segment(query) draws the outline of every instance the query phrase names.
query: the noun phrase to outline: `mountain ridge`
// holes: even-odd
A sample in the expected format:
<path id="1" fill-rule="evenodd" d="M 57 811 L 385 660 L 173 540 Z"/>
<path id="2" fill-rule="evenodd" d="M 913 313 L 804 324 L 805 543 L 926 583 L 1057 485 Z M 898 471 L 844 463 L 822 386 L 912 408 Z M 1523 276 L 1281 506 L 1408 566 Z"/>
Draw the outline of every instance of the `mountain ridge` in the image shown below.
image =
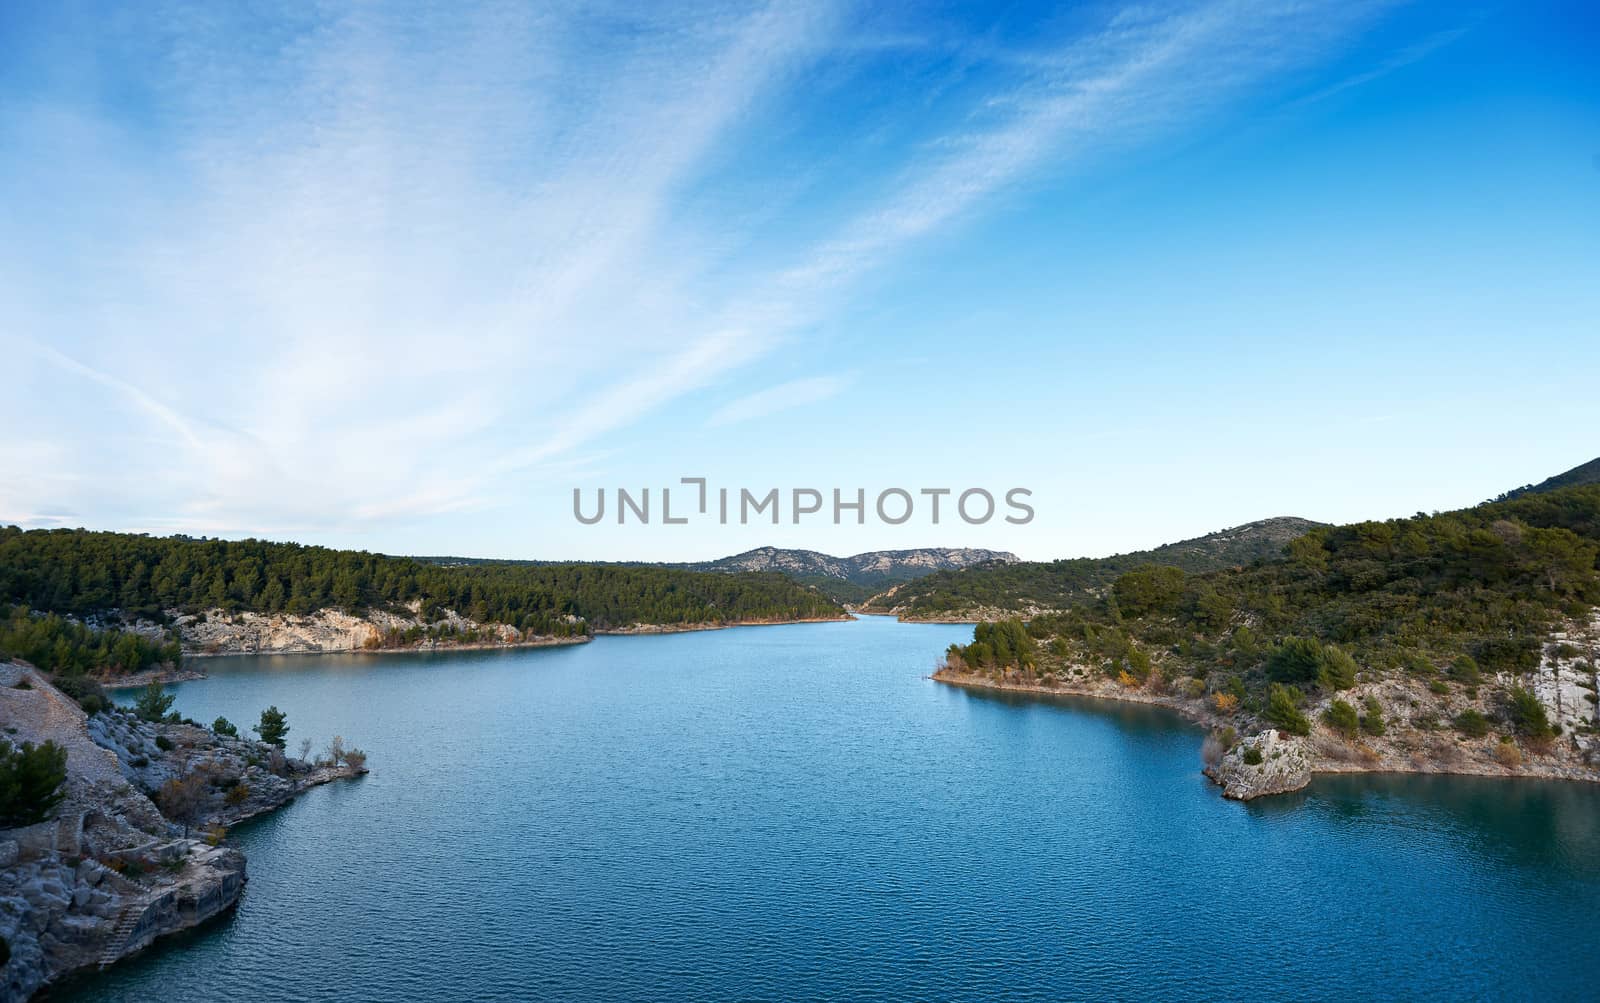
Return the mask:
<path id="1" fill-rule="evenodd" d="M 1278 556 L 1288 541 L 1327 524 L 1293 516 L 1278 515 L 1148 549 L 1100 558 L 1074 558 L 1043 562 L 1019 562 L 936 572 L 890 588 L 868 598 L 861 606 L 864 612 L 892 613 L 906 619 L 959 620 L 1055 609 L 1105 587 L 1119 574 L 1144 564 L 1169 565 L 1193 573 L 1249 564 L 1256 560 Z"/>
<path id="2" fill-rule="evenodd" d="M 781 574 L 818 590 L 837 603 L 857 603 L 887 587 L 942 570 L 955 570 L 989 564 L 1019 563 L 1019 558 L 1013 553 L 982 548 L 932 547 L 866 551 L 841 557 L 810 549 L 782 548 L 768 545 L 720 558 L 691 562 L 583 562 L 420 556 L 411 559 L 424 563 L 445 566 L 468 566 L 492 564 L 521 565 L 557 565 L 576 564 L 657 567 L 677 570 L 730 574 L 769 572 Z"/>
<path id="3" fill-rule="evenodd" d="M 1530 494 L 1546 493 L 1568 487 L 1600 484 L 1600 457 L 1591 460 L 1535 484 L 1530 484 L 1505 492 L 1490 501 L 1511 501 Z"/>

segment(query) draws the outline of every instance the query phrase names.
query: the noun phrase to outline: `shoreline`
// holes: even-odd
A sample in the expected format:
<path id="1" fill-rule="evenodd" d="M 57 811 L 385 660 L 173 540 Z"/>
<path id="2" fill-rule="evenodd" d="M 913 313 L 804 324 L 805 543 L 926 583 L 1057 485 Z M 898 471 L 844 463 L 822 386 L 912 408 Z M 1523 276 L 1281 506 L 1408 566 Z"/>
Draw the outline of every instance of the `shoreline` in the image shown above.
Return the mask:
<path id="1" fill-rule="evenodd" d="M 884 616 L 894 617 L 903 623 L 950 624 L 967 624 L 974 625 L 987 621 L 969 616 L 956 615 L 927 617 L 911 615 L 890 611 L 868 610 L 857 610 L 861 615 Z"/>
<path id="2" fill-rule="evenodd" d="M 687 624 L 638 624 L 622 627 L 595 629 L 590 636 L 633 636 L 698 632 L 747 627 L 776 626 L 802 624 L 848 622 L 857 618 L 848 612 L 845 616 L 763 620 L 749 620 Z"/>
<path id="3" fill-rule="evenodd" d="M 1511 779 L 1563 780 L 1579 783 L 1600 783 L 1600 770 L 1568 765 L 1561 760 L 1544 757 L 1529 760 L 1514 768 L 1495 763 L 1466 759 L 1446 763 L 1433 759 L 1399 761 L 1383 760 L 1372 762 L 1332 759 L 1312 747 L 1310 772 L 1313 777 L 1319 774 L 1388 774 L 1478 776 Z M 1036 683 L 1010 682 L 943 668 L 924 678 L 943 684 L 965 689 L 1039 696 L 1063 696 L 1160 707 L 1176 712 L 1187 722 L 1207 730 L 1237 723 L 1190 701 L 1166 695 L 1127 691 L 1108 678 L 1103 685 L 1088 686 L 1077 682 L 1051 686 Z"/>
<path id="4" fill-rule="evenodd" d="M 474 642 L 464 644 L 367 648 L 298 648 L 227 651 L 183 651 L 182 656 L 187 663 L 190 659 L 219 659 L 257 655 L 297 655 L 402 654 L 562 646 L 590 642 L 592 635 L 568 638 L 543 638 L 531 641 L 511 642 Z M 203 668 L 180 667 L 173 669 L 151 670 L 106 680 L 96 680 L 103 690 L 114 691 L 143 688 L 153 681 L 168 684 L 195 681 L 207 678 L 208 674 Z"/>
<path id="5" fill-rule="evenodd" d="M 215 651 L 183 651 L 185 663 L 192 659 L 222 659 L 245 656 L 306 655 L 351 655 L 417 654 L 571 646 L 589 643 L 599 636 L 643 636 L 710 631 L 736 628 L 819 623 L 848 622 L 857 618 L 849 613 L 843 616 L 772 620 L 750 620 L 685 624 L 638 624 L 627 627 L 596 629 L 591 634 L 568 637 L 543 637 L 532 640 L 512 642 L 477 642 L 441 645 L 422 644 L 396 647 L 322 648 L 293 648 Z M 151 670 L 106 680 L 96 680 L 103 690 L 118 691 L 143 688 L 151 682 L 159 682 L 164 685 L 205 679 L 209 674 L 202 668 L 184 666 L 173 669 Z"/>
<path id="6" fill-rule="evenodd" d="M 474 642 L 443 644 L 419 644 L 389 647 L 319 648 L 292 648 L 222 651 L 184 651 L 184 658 L 225 658 L 250 655 L 363 654 L 427 653 L 434 652 L 526 648 L 561 646 L 586 643 L 593 639 L 591 634 L 569 637 L 542 637 L 531 640 L 510 642 Z"/>

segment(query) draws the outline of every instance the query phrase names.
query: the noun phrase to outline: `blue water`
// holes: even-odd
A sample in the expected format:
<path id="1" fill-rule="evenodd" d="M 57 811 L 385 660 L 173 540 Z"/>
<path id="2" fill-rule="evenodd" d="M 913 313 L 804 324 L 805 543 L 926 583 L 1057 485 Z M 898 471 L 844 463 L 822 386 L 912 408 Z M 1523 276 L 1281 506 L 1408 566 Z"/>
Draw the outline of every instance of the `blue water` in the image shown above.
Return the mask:
<path id="1" fill-rule="evenodd" d="M 1201 733 L 1160 709 L 980 696 L 925 680 L 935 655 L 971 628 L 871 620 L 597 640 L 588 646 L 511 652 L 239 658 L 210 662 L 211 678 L 177 687 L 177 709 L 200 720 L 252 721 L 267 703 L 286 709 L 296 740 L 339 733 L 371 754 L 372 777 L 310 791 L 290 807 L 234 833 L 250 858 L 251 880 L 237 913 L 58 994 L 61 998 L 233 1000 L 1029 999 L 1102 998 L 1594 998 L 1600 923 L 1600 788 L 1560 783 L 1405 777 L 1320 778 L 1304 793 L 1245 805 L 1224 801 L 1197 771 Z"/>

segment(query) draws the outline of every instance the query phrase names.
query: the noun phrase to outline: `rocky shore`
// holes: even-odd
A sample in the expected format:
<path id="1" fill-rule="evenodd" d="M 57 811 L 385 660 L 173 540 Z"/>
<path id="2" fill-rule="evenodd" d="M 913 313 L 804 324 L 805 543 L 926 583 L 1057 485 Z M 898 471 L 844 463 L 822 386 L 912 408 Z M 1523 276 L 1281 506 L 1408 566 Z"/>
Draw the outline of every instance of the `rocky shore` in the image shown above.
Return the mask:
<path id="1" fill-rule="evenodd" d="M 1290 736 L 1242 712 L 1223 713 L 1205 695 L 1192 696 L 1175 684 L 1157 689 L 1127 687 L 1090 667 L 1070 667 L 1064 675 L 1025 674 L 1015 670 L 991 673 L 962 671 L 947 666 L 937 669 L 930 678 L 952 686 L 1046 696 L 1074 696 L 1167 707 L 1213 732 L 1203 752 L 1203 772 L 1221 786 L 1226 797 L 1242 800 L 1299 790 L 1317 773 L 1395 772 L 1525 777 L 1600 782 L 1600 744 L 1592 732 L 1578 733 L 1571 699 L 1566 699 L 1551 715 L 1565 714 L 1570 727 L 1546 748 L 1530 749 L 1498 741 L 1494 735 L 1471 738 L 1440 725 L 1438 711 L 1421 709 L 1439 706 L 1439 697 L 1418 681 L 1394 679 L 1360 683 L 1339 697 L 1359 706 L 1369 697 L 1376 700 L 1389 724 L 1382 736 L 1349 737 L 1335 732 L 1321 720 L 1322 705 L 1307 711 L 1313 723 L 1310 736 Z M 1546 664 L 1535 681 L 1537 693 L 1564 694 L 1563 666 Z M 1580 704 L 1592 716 L 1593 704 Z M 1234 734 L 1230 743 L 1216 736 Z"/>
<path id="2" fill-rule="evenodd" d="M 276 613 L 232 612 L 216 609 L 197 615 L 174 615 L 173 622 L 186 655 L 199 656 L 253 654 L 328 653 L 457 650 L 544 646 L 584 643 L 588 635 L 562 636 L 529 634 L 508 625 L 482 623 L 446 610 L 434 620 L 425 620 L 415 608 L 406 615 L 372 609 L 360 617 L 329 608 L 306 615 Z"/>
<path id="3" fill-rule="evenodd" d="M 141 950 L 159 938 L 199 925 L 227 911 L 236 903 L 246 881 L 245 857 L 221 841 L 225 827 L 280 807 L 311 786 L 366 773 L 364 764 L 316 765 L 288 757 L 273 745 L 222 735 L 193 724 L 144 722 L 126 710 L 110 709 L 90 717 L 29 665 L 3 662 L 0 666 L 0 726 L 11 744 L 55 742 L 67 751 L 65 799 L 49 820 L 19 829 L 0 830 L 0 931 L 11 956 L 0 972 L 0 1000 L 26 1000 L 70 973 L 106 966 Z M 151 796 L 170 780 L 187 780 L 182 820 L 164 816 Z"/>

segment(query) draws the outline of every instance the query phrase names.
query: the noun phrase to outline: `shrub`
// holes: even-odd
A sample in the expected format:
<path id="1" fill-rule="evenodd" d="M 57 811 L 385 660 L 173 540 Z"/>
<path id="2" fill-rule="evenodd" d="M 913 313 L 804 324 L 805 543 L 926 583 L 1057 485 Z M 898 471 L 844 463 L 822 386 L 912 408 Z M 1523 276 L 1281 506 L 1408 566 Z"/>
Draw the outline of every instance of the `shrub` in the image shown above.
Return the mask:
<path id="1" fill-rule="evenodd" d="M 225 717 L 220 716 L 211 724 L 211 730 L 217 734 L 230 737 L 238 737 L 238 728 Z"/>
<path id="2" fill-rule="evenodd" d="M 1486 716 L 1474 709 L 1469 709 L 1463 711 L 1456 716 L 1453 722 L 1455 729 L 1467 737 L 1480 738 L 1488 734 L 1490 723 Z"/>
<path id="3" fill-rule="evenodd" d="M 1386 724 L 1381 704 L 1375 696 L 1368 696 L 1364 703 L 1365 714 L 1361 718 L 1360 725 L 1363 732 L 1369 735 L 1380 737 L 1386 733 Z"/>
<path id="4" fill-rule="evenodd" d="M 1508 714 L 1513 727 L 1519 735 L 1534 741 L 1548 741 L 1555 736 L 1544 707 L 1533 692 L 1523 687 L 1513 687 L 1508 694 Z"/>
<path id="5" fill-rule="evenodd" d="M 1443 695 L 1449 693 L 1449 688 L 1448 684 L 1435 678 L 1428 683 L 1428 689 L 1433 693 L 1437 695 Z"/>
<path id="6" fill-rule="evenodd" d="M 1232 714 L 1238 707 L 1239 699 L 1235 694 L 1223 692 L 1213 693 L 1213 702 L 1217 711 L 1222 714 Z"/>
<path id="7" fill-rule="evenodd" d="M 21 827 L 47 820 L 64 798 L 67 754 L 64 747 L 49 741 L 37 746 L 28 741 L 14 747 L 8 740 L 0 739 L 0 828 Z"/>
<path id="8" fill-rule="evenodd" d="M 206 827 L 205 832 L 205 840 L 207 844 L 214 847 L 219 845 L 225 840 L 227 833 L 227 829 L 219 823 L 214 823 Z"/>
<path id="9" fill-rule="evenodd" d="M 1246 749 L 1242 754 L 1242 760 L 1245 764 L 1254 766 L 1259 765 L 1263 762 L 1263 757 L 1258 747 L 1252 746 Z"/>
<path id="10" fill-rule="evenodd" d="M 1125 670 L 1118 671 L 1117 680 L 1121 686 L 1128 688 L 1133 688 L 1139 686 L 1139 680 L 1134 676 Z"/>
<path id="11" fill-rule="evenodd" d="M 1463 654 L 1456 657 L 1450 665 L 1449 674 L 1452 679 L 1465 686 L 1474 687 L 1481 683 L 1481 673 L 1475 660 L 1469 655 Z"/>
<path id="12" fill-rule="evenodd" d="M 1520 751 L 1510 739 L 1506 737 L 1496 744 L 1493 754 L 1495 759 L 1502 765 L 1509 768 L 1519 767 L 1522 763 L 1522 756 Z"/>
<path id="13" fill-rule="evenodd" d="M 1359 718 L 1355 707 L 1346 701 L 1336 699 L 1324 713 L 1323 720 L 1331 729 L 1347 738 L 1355 737 L 1360 725 Z"/>
<path id="14" fill-rule="evenodd" d="M 344 750 L 344 763 L 354 772 L 359 772 L 366 768 L 367 755 L 362 749 L 352 747 Z"/>
<path id="15" fill-rule="evenodd" d="M 1310 731 L 1310 722 L 1297 705 L 1303 697 L 1298 689 L 1274 683 L 1271 687 L 1267 707 L 1264 715 L 1267 721 L 1283 730 L 1295 735 L 1308 735 Z"/>
<path id="16" fill-rule="evenodd" d="M 180 778 L 169 779 L 157 793 L 155 800 L 158 808 L 167 818 L 183 823 L 186 839 L 190 828 L 199 818 L 204 806 L 209 786 L 205 776 L 197 771 Z"/>
<path id="17" fill-rule="evenodd" d="M 1319 685 L 1326 689 L 1335 691 L 1349 688 L 1355 685 L 1358 667 L 1351 655 L 1332 645 L 1324 647 L 1317 677 Z"/>
<path id="18" fill-rule="evenodd" d="M 235 807 L 247 801 L 251 793 L 250 785 L 243 783 L 239 783 L 229 789 L 224 798 L 224 803 L 230 806 Z"/>
<path id="19" fill-rule="evenodd" d="M 1420 653 L 1414 651 L 1405 653 L 1402 657 L 1401 662 L 1403 667 L 1409 674 L 1423 678 L 1429 678 L 1436 674 L 1436 669 L 1432 662 Z"/>
<path id="20" fill-rule="evenodd" d="M 162 751 L 171 751 L 176 747 L 170 738 L 164 735 L 157 735 L 155 739 L 155 745 Z"/>
<path id="21" fill-rule="evenodd" d="M 97 682 L 87 676 L 58 674 L 52 677 L 52 683 L 64 694 L 77 701 L 82 709 L 89 715 L 98 714 L 111 706 L 111 701 Z"/>

